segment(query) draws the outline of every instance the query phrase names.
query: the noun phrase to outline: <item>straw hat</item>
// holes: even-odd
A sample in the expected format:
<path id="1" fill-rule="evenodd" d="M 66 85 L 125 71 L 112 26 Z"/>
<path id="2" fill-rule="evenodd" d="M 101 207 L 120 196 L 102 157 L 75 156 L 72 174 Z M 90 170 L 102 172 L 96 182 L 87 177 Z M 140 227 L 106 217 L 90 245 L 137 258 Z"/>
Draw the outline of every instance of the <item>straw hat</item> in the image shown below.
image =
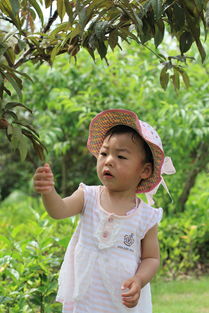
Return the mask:
<path id="1" fill-rule="evenodd" d="M 107 110 L 100 113 L 93 118 L 90 124 L 89 131 L 89 135 L 88 139 L 87 146 L 90 152 L 97 158 L 101 147 L 105 138 L 105 136 L 108 130 L 117 125 L 125 125 L 135 129 L 138 133 L 145 141 L 149 146 L 153 155 L 154 165 L 153 171 L 151 176 L 146 179 L 141 181 L 135 193 L 146 193 L 150 191 L 156 187 L 161 181 L 162 168 L 164 161 L 164 153 L 161 140 L 159 136 L 155 130 L 148 124 L 138 119 L 137 115 L 133 112 L 128 110 L 120 109 L 110 109 L 112 110 Z"/>

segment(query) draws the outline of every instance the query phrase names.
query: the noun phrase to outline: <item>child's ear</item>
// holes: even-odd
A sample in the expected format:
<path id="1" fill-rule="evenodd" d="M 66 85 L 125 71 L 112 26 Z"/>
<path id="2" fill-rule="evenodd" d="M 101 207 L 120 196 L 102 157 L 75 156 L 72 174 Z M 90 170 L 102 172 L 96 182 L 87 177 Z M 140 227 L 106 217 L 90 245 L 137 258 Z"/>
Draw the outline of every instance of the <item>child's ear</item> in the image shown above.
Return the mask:
<path id="1" fill-rule="evenodd" d="M 150 177 L 152 173 L 153 169 L 152 163 L 148 162 L 150 163 L 145 163 L 144 166 L 141 176 L 142 179 L 146 179 Z"/>

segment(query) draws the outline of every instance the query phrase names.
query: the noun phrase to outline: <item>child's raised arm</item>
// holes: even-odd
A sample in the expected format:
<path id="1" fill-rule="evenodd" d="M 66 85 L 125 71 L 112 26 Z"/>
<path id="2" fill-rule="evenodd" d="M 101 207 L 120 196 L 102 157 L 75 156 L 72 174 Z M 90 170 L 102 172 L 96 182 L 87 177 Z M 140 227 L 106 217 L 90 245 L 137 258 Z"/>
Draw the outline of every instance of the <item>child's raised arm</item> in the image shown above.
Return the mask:
<path id="1" fill-rule="evenodd" d="M 84 196 L 82 188 L 78 188 L 71 196 L 63 199 L 59 196 L 54 187 L 54 177 L 51 169 L 49 165 L 45 164 L 44 166 L 37 169 L 33 178 L 34 182 L 34 187 L 36 191 L 42 195 L 42 199 L 45 207 L 47 211 L 50 216 L 56 219 L 60 219 L 76 215 L 82 212 L 84 201 Z"/>

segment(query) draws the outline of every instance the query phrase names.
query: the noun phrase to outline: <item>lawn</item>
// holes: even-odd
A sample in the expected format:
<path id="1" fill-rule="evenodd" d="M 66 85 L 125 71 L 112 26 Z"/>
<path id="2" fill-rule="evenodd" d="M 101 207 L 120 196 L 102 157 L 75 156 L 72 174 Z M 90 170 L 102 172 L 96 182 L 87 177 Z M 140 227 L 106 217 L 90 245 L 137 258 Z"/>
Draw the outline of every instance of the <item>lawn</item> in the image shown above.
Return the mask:
<path id="1" fill-rule="evenodd" d="M 169 282 L 163 281 L 156 281 L 152 283 L 153 310 L 153 313 L 209 313 L 209 276 L 204 276 L 196 280 L 195 278 L 186 280 L 170 281 Z"/>

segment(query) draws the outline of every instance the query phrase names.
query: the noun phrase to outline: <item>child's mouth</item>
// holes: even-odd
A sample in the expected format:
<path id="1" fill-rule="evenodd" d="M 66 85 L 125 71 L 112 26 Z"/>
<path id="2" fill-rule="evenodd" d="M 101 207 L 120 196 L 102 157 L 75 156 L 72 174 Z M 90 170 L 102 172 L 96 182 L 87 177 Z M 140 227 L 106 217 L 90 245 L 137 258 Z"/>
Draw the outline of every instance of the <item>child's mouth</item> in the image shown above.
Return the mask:
<path id="1" fill-rule="evenodd" d="M 104 171 L 103 175 L 106 177 L 113 177 L 113 175 L 108 171 Z"/>

